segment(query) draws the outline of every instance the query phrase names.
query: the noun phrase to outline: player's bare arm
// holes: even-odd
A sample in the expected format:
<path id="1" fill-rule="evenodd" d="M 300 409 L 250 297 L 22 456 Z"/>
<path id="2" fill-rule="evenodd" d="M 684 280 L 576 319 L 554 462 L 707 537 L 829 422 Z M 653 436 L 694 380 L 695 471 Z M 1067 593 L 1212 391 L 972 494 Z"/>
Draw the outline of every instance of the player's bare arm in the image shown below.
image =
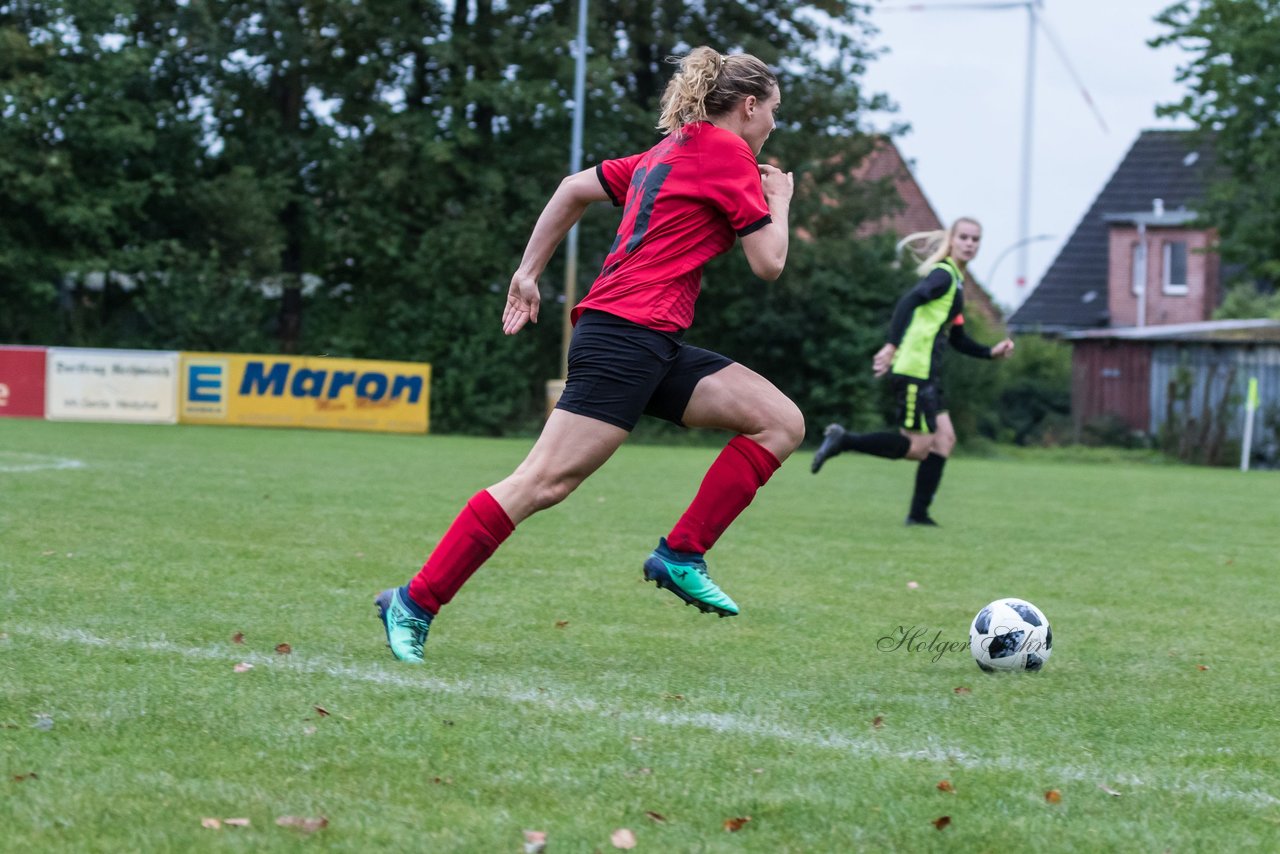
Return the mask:
<path id="1" fill-rule="evenodd" d="M 898 348 L 892 343 L 887 343 L 873 356 L 873 374 L 877 377 L 881 377 L 888 373 L 892 365 L 893 359 Z"/>
<path id="2" fill-rule="evenodd" d="M 793 175 L 768 164 L 759 165 L 763 190 L 772 221 L 769 225 L 742 238 L 742 245 L 753 273 L 766 281 L 774 281 L 780 276 L 785 265 L 789 244 L 789 208 L 794 186 Z"/>
<path id="3" fill-rule="evenodd" d="M 508 296 L 502 319 L 503 333 L 509 335 L 516 334 L 528 321 L 537 322 L 540 303 L 538 279 L 556 248 L 592 202 L 608 200 L 607 194 L 592 168 L 564 178 L 538 218 L 523 255 L 521 263 L 511 280 Z"/>

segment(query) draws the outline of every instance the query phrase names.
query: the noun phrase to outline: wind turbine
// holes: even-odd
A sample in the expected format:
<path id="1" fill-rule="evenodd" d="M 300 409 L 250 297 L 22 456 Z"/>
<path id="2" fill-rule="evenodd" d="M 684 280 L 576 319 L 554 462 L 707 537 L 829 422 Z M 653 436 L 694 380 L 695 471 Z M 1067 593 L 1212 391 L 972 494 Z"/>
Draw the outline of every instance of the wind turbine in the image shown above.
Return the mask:
<path id="1" fill-rule="evenodd" d="M 1033 129 L 1035 110 L 1035 78 L 1037 31 L 1043 31 L 1048 42 L 1071 77 L 1105 134 L 1110 131 L 1102 115 L 1068 57 L 1062 44 L 1043 15 L 1044 0 L 993 0 L 989 2 L 913 3 L 880 9 L 889 12 L 961 11 L 1000 11 L 1012 9 L 1025 9 L 1028 17 L 1027 43 L 1019 211 L 1019 239 L 1015 245 L 1018 250 L 1017 287 L 1023 287 L 1027 284 L 1028 245 L 1036 240 L 1030 235 L 1030 215 Z"/>

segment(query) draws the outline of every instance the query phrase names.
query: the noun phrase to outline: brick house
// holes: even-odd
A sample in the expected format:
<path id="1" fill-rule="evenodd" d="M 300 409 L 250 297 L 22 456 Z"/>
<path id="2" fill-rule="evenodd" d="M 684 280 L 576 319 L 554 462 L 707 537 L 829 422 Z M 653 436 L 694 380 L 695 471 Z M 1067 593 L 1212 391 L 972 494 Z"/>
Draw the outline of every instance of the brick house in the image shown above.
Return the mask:
<path id="1" fill-rule="evenodd" d="M 1061 334 L 1090 329 L 1209 321 L 1223 297 L 1219 257 L 1211 249 L 1215 239 L 1213 231 L 1195 226 L 1196 208 L 1215 170 L 1212 151 L 1190 131 L 1147 130 L 1139 136 L 1030 296 L 1009 318 L 1013 331 Z"/>
<path id="2" fill-rule="evenodd" d="M 1165 211 L 1162 199 L 1156 199 L 1152 210 L 1132 213 L 1110 214 L 1105 217 L 1109 229 L 1108 260 L 1108 314 L 1111 327 L 1142 327 L 1152 325 L 1179 324 L 1207 321 L 1221 302 L 1222 292 L 1218 255 L 1211 250 L 1215 237 L 1212 231 L 1194 227 L 1195 211 Z"/>
<path id="3" fill-rule="evenodd" d="M 1077 434 L 1087 425 L 1113 420 L 1132 432 L 1154 437 L 1172 425 L 1190 442 L 1200 441 L 1216 449 L 1239 437 L 1245 418 L 1243 404 L 1250 379 L 1259 387 L 1264 409 L 1280 400 L 1280 322 L 1268 320 L 1211 320 L 1224 295 L 1222 263 L 1214 249 L 1217 233 L 1198 224 L 1197 206 L 1216 173 L 1212 148 L 1192 131 L 1148 131 L 1140 134 L 1032 294 L 1009 319 L 1013 331 L 1061 336 L 1072 344 L 1071 410 Z M 1254 416 L 1257 435 L 1272 435 L 1266 413 L 1260 409 Z"/>

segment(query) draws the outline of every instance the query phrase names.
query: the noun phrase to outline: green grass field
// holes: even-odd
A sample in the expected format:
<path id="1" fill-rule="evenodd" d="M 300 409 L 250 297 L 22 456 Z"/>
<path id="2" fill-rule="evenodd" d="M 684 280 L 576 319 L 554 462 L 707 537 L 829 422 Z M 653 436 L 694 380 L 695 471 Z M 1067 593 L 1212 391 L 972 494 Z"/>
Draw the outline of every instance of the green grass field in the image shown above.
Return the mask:
<path id="1" fill-rule="evenodd" d="M 370 602 L 376 591 L 409 578 L 466 498 L 519 463 L 529 441 L 216 428 L 114 426 L 0 419 L 0 848 L 7 851 L 368 850 L 523 852 L 525 829 L 546 832 L 549 852 L 612 851 L 611 833 L 630 828 L 640 851 L 1280 851 L 1277 600 L 1280 475 L 1133 463 L 953 459 L 934 509 L 942 530 L 902 527 L 914 468 L 869 458 L 838 458 L 814 478 L 805 452 L 789 461 L 709 556 L 713 576 L 743 607 L 740 618 L 714 619 L 641 582 L 640 563 L 690 499 L 715 449 L 629 445 L 563 505 L 527 521 L 436 620 L 421 669 L 392 661 Z M 1001 595 L 1033 600 L 1054 623 L 1055 651 L 1042 674 L 984 675 L 965 651 L 893 648 L 879 639 L 924 629 L 916 644 L 963 641 L 975 611 Z M 328 819 L 316 833 L 275 824 L 282 815 Z M 249 826 L 202 827 L 204 818 L 249 818 Z M 732 833 L 726 819 L 751 817 Z"/>

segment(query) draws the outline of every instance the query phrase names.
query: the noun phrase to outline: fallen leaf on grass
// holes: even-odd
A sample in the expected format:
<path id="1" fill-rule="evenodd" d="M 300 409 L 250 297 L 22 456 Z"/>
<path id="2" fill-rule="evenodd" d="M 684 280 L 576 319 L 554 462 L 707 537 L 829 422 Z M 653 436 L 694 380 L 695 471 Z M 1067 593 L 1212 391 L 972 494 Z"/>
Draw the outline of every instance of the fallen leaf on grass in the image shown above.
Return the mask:
<path id="1" fill-rule="evenodd" d="M 610 837 L 611 844 L 618 849 L 630 850 L 636 847 L 637 841 L 635 834 L 630 829 L 624 828 L 619 828 L 612 833 Z"/>
<path id="2" fill-rule="evenodd" d="M 45 550 L 41 552 L 42 556 L 52 556 L 57 553 L 56 550 Z"/>
<path id="3" fill-rule="evenodd" d="M 944 779 L 937 784 L 937 789 L 943 792 L 955 792 L 955 789 L 952 783 L 948 780 Z"/>
<path id="4" fill-rule="evenodd" d="M 246 662 L 241 662 L 234 665 L 233 670 L 236 673 L 243 673 L 253 669 L 254 665 Z"/>
<path id="5" fill-rule="evenodd" d="M 555 627 L 558 629 L 562 629 L 566 628 L 569 624 L 569 620 L 557 620 L 555 623 Z"/>
<path id="6" fill-rule="evenodd" d="M 1045 799 L 1048 803 L 1055 804 L 1060 803 L 1062 799 L 1062 796 L 1059 790 L 1053 789 L 1045 791 Z"/>
<path id="7" fill-rule="evenodd" d="M 224 826 L 243 827 L 247 827 L 251 823 L 249 818 L 228 818 L 223 820 Z"/>
<path id="8" fill-rule="evenodd" d="M 918 582 L 914 581 L 909 581 L 906 585 L 908 589 L 918 589 L 920 586 Z"/>
<path id="9" fill-rule="evenodd" d="M 1202 671 L 1206 671 L 1210 669 L 1208 665 L 1198 664 L 1197 666 L 1197 670 Z"/>
<path id="10" fill-rule="evenodd" d="M 33 771 L 27 774 L 21 774 L 13 775 L 13 780 L 16 782 L 22 782 L 29 779 L 38 779 L 38 773 Z"/>
<path id="11" fill-rule="evenodd" d="M 873 728 L 881 728 L 883 724 L 884 719 L 882 715 L 878 715 L 873 718 L 872 724 Z"/>
<path id="12" fill-rule="evenodd" d="M 290 827 L 306 833 L 311 833 L 327 827 L 329 821 L 323 816 L 312 817 L 294 816 L 280 816 L 275 821 L 276 825 L 283 827 Z"/>
<path id="13" fill-rule="evenodd" d="M 1116 797 L 1120 797 L 1121 793 L 1115 790 L 1104 784 L 1098 784 L 1098 788 L 1105 793 L 1111 796 Z"/>
<path id="14" fill-rule="evenodd" d="M 307 736 L 313 735 L 317 732 L 317 728 L 314 726 L 308 726 L 303 729 L 303 734 Z"/>
<path id="15" fill-rule="evenodd" d="M 326 717 L 330 715 L 330 712 L 322 706 L 317 705 L 313 707 L 320 717 Z"/>
<path id="16" fill-rule="evenodd" d="M 432 778 L 433 784 L 442 785 L 449 785 L 453 782 L 451 777 L 441 777 L 437 776 Z"/>
<path id="17" fill-rule="evenodd" d="M 291 654 L 292 649 L 289 643 L 278 643 L 274 649 L 277 654 L 286 655 Z"/>
<path id="18" fill-rule="evenodd" d="M 729 818 L 724 820 L 723 825 L 726 832 L 736 832 L 742 828 L 745 824 L 751 821 L 751 816 L 742 816 Z"/>
<path id="19" fill-rule="evenodd" d="M 219 819 L 210 817 L 201 818 L 201 827 L 208 829 L 220 829 L 222 824 Z"/>
<path id="20" fill-rule="evenodd" d="M 682 701 L 685 699 L 684 695 L 677 693 L 664 693 L 662 694 L 662 698 L 666 700 L 678 701 Z"/>
<path id="21" fill-rule="evenodd" d="M 539 831 L 524 830 L 524 854 L 542 854 L 545 850 L 547 843 L 547 832 Z"/>
<path id="22" fill-rule="evenodd" d="M 244 636 L 243 632 L 236 632 L 232 637 L 232 642 L 235 644 L 244 644 Z"/>
<path id="23" fill-rule="evenodd" d="M 951 824 L 951 818 L 948 814 L 935 819 L 932 823 L 936 829 L 940 831 L 943 830 Z"/>
<path id="24" fill-rule="evenodd" d="M 657 823 L 664 823 L 668 820 L 661 814 L 654 811 L 646 811 L 644 815 Z"/>
<path id="25" fill-rule="evenodd" d="M 963 686 L 958 686 L 954 689 L 954 693 L 958 695 L 966 695 L 971 694 L 971 689 L 967 687 Z"/>

